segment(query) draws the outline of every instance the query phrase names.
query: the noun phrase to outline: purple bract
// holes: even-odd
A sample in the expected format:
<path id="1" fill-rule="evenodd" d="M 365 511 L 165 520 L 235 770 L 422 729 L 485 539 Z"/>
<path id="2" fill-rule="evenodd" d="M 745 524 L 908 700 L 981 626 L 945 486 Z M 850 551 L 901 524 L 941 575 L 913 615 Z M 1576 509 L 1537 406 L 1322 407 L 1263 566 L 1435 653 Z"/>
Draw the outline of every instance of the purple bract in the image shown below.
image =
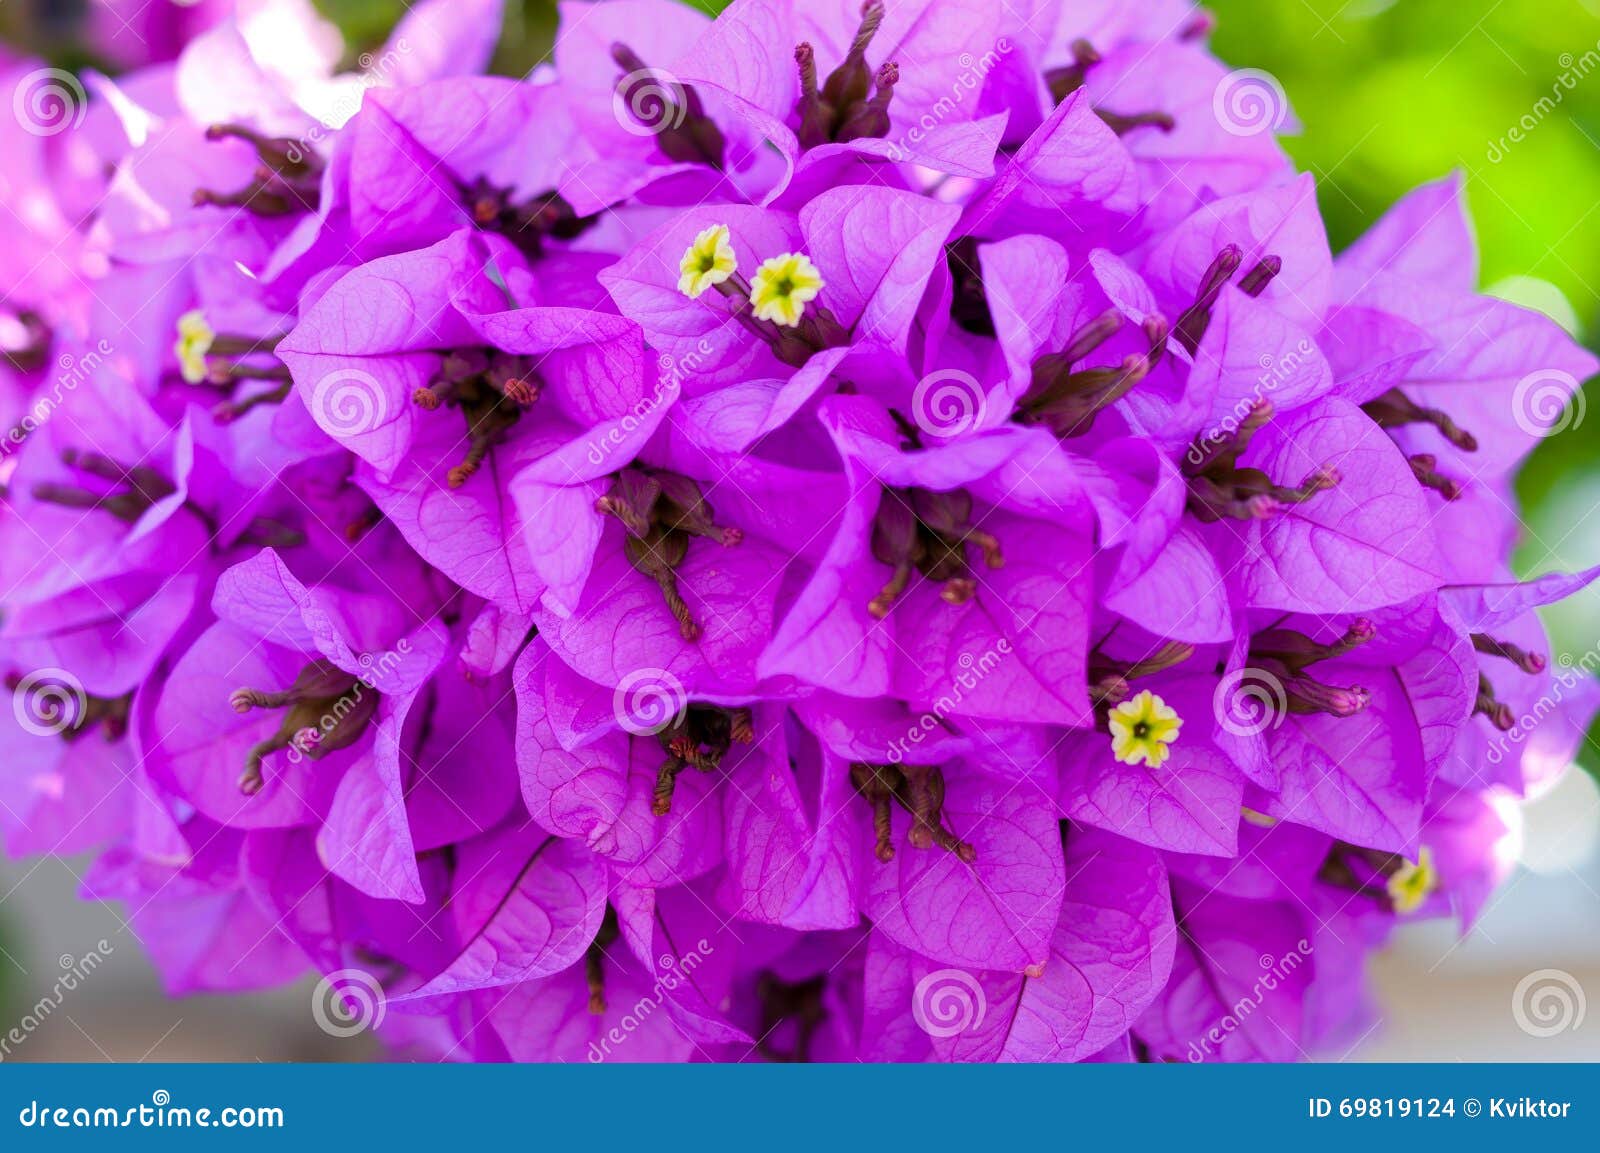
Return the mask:
<path id="1" fill-rule="evenodd" d="M 355 74 L 337 72 L 338 38 L 299 0 L 199 13 L 177 60 L 69 85 L 69 124 L 6 124 L 0 539 L 0 662 L 14 695 L 0 749 L 0 831 L 12 853 L 99 851 L 86 891 L 122 900 L 173 991 L 250 988 L 316 971 L 383 999 L 382 1032 L 402 1050 L 449 1060 L 1285 1060 L 1312 1052 L 1354 1028 L 1363 960 L 1399 919 L 1451 914 L 1470 924 L 1507 867 L 1513 799 L 1569 760 L 1597 703 L 1594 683 L 1552 663 L 1535 611 L 1597 574 L 1515 580 L 1513 472 L 1596 362 L 1550 320 L 1476 292 L 1476 257 L 1458 179 L 1418 188 L 1342 255 L 1330 252 L 1312 185 L 1277 147 L 1283 94 L 1208 54 L 1208 17 L 1180 2 L 738 0 L 716 21 L 671 0 L 564 3 L 553 63 L 520 80 L 485 77 L 501 5 L 427 0 Z M 61 78 L 25 61 L 7 67 L 12 89 Z"/>

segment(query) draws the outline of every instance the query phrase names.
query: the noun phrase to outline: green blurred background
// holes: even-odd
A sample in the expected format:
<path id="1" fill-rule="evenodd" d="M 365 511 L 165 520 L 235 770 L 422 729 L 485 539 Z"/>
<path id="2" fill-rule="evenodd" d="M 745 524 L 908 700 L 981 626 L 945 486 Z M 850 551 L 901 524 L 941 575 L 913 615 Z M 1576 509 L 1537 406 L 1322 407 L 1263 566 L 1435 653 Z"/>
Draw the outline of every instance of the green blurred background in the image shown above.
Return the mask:
<path id="1" fill-rule="evenodd" d="M 1300 166 L 1314 173 L 1334 249 L 1348 244 L 1410 187 L 1459 168 L 1464 174 L 1481 244 L 1483 288 L 1548 313 L 1595 349 L 1600 344 L 1600 0 L 1214 0 L 1216 52 L 1233 66 L 1265 69 L 1284 86 L 1304 130 L 1285 144 Z M 1600 407 L 1590 420 L 1577 419 L 1542 443 L 1519 480 L 1528 532 L 1517 562 L 1525 573 L 1600 565 Z M 1458 1055 L 1493 1037 L 1492 1056 L 1508 1055 L 1501 1035 L 1462 1018 L 1463 1006 L 1501 996 L 1498 962 L 1476 970 L 1470 948 L 1462 962 L 1447 931 L 1438 946 L 1462 974 L 1433 973 L 1441 961 L 1399 957 L 1385 983 L 1391 1004 L 1419 1006 L 1412 1026 L 1419 1048 L 1381 1050 L 1386 1056 Z M 64 32 L 90 0 L 6 0 L 0 4 L 0 38 L 67 68 L 102 63 Z M 546 58 L 556 22 L 553 0 L 513 0 L 494 70 L 519 75 Z M 345 31 L 351 57 L 380 43 L 404 7 L 400 0 L 316 0 Z M 1578 656 L 1600 648 L 1600 592 L 1592 591 L 1549 612 L 1554 652 Z M 1515 904 L 1528 923 L 1507 933 L 1531 935 L 1554 917 L 1573 927 L 1574 900 L 1595 891 L 1591 881 L 1569 891 L 1536 879 Z M 3 910 L 11 924 L 0 926 L 0 956 L 28 947 L 13 909 Z M 0 963 L 0 1008 L 19 999 L 17 966 Z M 1534 873 L 1584 870 L 1580 861 L 1524 859 Z M 1595 730 L 1583 753 L 1584 766 L 1600 777 Z M 1600 403 L 1600 382 L 1590 381 L 1581 413 Z M 1530 843 L 1542 817 L 1530 809 Z M 715 12 L 722 3 L 694 0 L 703 11 Z M 1585 802 L 1551 797 L 1554 808 Z M 257 1016 L 253 1027 L 267 1029 L 271 1016 Z M 1458 1036 L 1444 1033 L 1459 1018 Z M 1412 980 L 1424 968 L 1433 980 Z"/>

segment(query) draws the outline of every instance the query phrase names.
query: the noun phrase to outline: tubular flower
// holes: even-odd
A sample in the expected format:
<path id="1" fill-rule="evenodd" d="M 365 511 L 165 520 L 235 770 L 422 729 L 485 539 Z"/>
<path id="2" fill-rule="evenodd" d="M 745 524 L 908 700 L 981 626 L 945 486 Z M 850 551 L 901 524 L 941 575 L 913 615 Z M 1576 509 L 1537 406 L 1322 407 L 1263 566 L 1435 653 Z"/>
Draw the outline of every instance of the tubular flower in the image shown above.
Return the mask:
<path id="1" fill-rule="evenodd" d="M 1130 765 L 1144 763 L 1153 769 L 1160 768 L 1168 758 L 1170 746 L 1177 740 L 1182 722 L 1176 711 L 1158 696 L 1147 689 L 1118 705 L 1111 711 L 1109 722 L 1112 735 L 1113 754 L 1119 762 Z"/>
<path id="2" fill-rule="evenodd" d="M 1416 189 L 1343 253 L 1330 251 L 1312 176 L 1296 173 L 1271 132 L 1288 108 L 1243 131 L 1203 15 L 1181 0 L 1009 6 L 987 0 L 735 1 L 716 19 L 674 0 L 563 4 L 553 66 L 525 79 L 483 76 L 502 21 L 500 0 L 422 0 L 367 75 L 339 76 L 337 37 L 299 0 L 260 0 L 250 21 L 207 11 L 175 62 L 90 80 L 97 99 L 83 130 L 9 135 L 0 298 L 0 685 L 0 837 L 9 853 L 99 852 L 84 893 L 119 901 L 173 990 L 237 990 L 356 970 L 383 992 L 382 1036 L 406 1051 L 489 1061 L 1245 1061 L 1318 1055 L 1356 1024 L 1365 959 L 1401 919 L 1450 914 L 1470 926 L 1514 860 L 1514 799 L 1572 759 L 1600 699 L 1587 670 L 1557 658 L 1534 610 L 1585 588 L 1600 570 L 1517 580 L 1514 471 L 1597 362 L 1549 319 L 1482 293 L 1459 179 Z"/>
<path id="3" fill-rule="evenodd" d="M 708 288 L 721 284 L 734 274 L 737 268 L 736 253 L 731 243 L 729 230 L 726 225 L 712 225 L 698 234 L 680 262 L 679 290 L 691 299 L 696 299 Z"/>
<path id="4" fill-rule="evenodd" d="M 177 324 L 178 338 L 175 349 L 183 379 L 189 384 L 200 384 L 208 378 L 207 356 L 216 340 L 216 334 L 207 322 L 201 310 L 192 310 L 180 316 Z"/>
<path id="5" fill-rule="evenodd" d="M 1436 873 L 1431 849 L 1425 845 L 1419 849 L 1417 861 L 1404 861 L 1400 866 L 1387 880 L 1386 889 L 1396 913 L 1404 915 L 1416 912 L 1439 885 L 1441 880 Z"/>
<path id="6" fill-rule="evenodd" d="M 824 283 L 820 272 L 804 253 L 786 253 L 766 259 L 758 268 L 752 282 L 750 297 L 757 318 L 792 328 L 798 325 L 807 305 L 819 295 Z"/>

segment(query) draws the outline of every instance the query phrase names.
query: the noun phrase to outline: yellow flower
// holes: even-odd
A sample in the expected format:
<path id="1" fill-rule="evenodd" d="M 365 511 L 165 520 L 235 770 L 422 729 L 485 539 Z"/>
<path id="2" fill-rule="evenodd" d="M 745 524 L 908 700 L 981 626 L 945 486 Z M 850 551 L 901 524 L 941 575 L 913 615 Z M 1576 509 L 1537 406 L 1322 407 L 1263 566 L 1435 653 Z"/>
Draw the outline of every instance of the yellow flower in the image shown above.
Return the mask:
<path id="1" fill-rule="evenodd" d="M 1248 807 L 1242 807 L 1241 812 L 1243 820 L 1252 825 L 1262 828 L 1272 828 L 1278 823 L 1277 819 Z"/>
<path id="2" fill-rule="evenodd" d="M 177 323 L 178 339 L 174 347 L 183 379 L 190 384 L 200 384 L 206 380 L 208 371 L 206 357 L 217 335 L 207 322 L 201 310 L 191 310 L 181 315 Z"/>
<path id="3" fill-rule="evenodd" d="M 750 298 L 757 318 L 790 327 L 797 325 L 804 311 L 804 306 L 819 294 L 824 284 L 820 271 L 803 253 L 786 253 L 763 261 L 753 280 Z"/>
<path id="4" fill-rule="evenodd" d="M 1395 911 L 1400 914 L 1408 914 L 1417 910 L 1437 887 L 1439 879 L 1433 863 L 1433 856 L 1428 846 L 1421 846 L 1416 863 L 1405 861 L 1388 880 L 1386 887 Z"/>
<path id="5" fill-rule="evenodd" d="M 738 260 L 726 225 L 712 225 L 699 233 L 680 261 L 679 290 L 692 299 L 698 298 L 705 290 L 728 279 L 736 269 Z"/>
<path id="6" fill-rule="evenodd" d="M 1177 739 L 1182 722 L 1176 711 L 1166 704 L 1161 697 L 1146 690 L 1117 706 L 1109 716 L 1113 753 L 1118 762 L 1134 765 L 1144 762 L 1152 768 L 1159 768 L 1169 756 L 1169 745 Z"/>

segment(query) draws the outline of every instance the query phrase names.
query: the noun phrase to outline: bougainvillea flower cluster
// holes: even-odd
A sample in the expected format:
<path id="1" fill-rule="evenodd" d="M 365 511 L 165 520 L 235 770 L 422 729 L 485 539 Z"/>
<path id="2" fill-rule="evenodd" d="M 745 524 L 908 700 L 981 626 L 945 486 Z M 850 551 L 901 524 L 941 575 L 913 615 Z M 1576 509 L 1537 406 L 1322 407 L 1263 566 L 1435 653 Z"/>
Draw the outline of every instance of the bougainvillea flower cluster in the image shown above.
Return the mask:
<path id="1" fill-rule="evenodd" d="M 387 45 L 355 61 L 303 2 L 253 0 L 217 17 L 175 57 L 110 78 L 9 62 L 5 235 L 0 658 L 15 707 L 0 711 L 0 830 L 11 853 L 97 851 L 85 893 L 118 900 L 173 991 L 242 990 L 318 974 L 341 1023 L 372 1024 L 398 1051 L 451 1060 L 1235 1060 L 1300 1058 L 1360 1027 L 1362 964 L 1399 921 L 1449 914 L 1470 925 L 1514 857 L 1515 799 L 1569 761 L 1596 704 L 1592 683 L 1554 662 L 1534 611 L 1596 575 L 1513 576 L 1514 471 L 1596 363 L 1552 321 L 1482 294 L 1459 179 L 1419 187 L 1335 257 L 1312 185 L 1274 141 L 1289 114 L 1270 76 L 1228 70 L 1207 51 L 1208 16 L 1179 2 L 1001 5 L 975 0 L 738 0 L 717 20 L 669 0 L 564 3 L 552 61 L 522 79 L 484 76 L 502 16 L 493 0 L 418 4 Z"/>

